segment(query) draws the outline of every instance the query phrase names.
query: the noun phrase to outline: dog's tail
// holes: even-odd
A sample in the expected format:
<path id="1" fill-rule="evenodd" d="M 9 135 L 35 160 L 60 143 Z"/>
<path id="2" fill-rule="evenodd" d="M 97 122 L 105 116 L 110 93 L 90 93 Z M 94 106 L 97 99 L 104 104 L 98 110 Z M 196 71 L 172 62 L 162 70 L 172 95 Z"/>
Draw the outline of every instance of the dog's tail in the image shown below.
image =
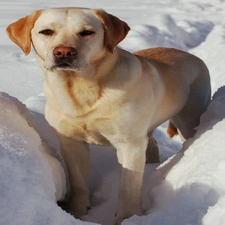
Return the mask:
<path id="1" fill-rule="evenodd" d="M 167 130 L 167 132 L 170 138 L 172 138 L 177 135 L 178 135 L 178 130 L 177 129 L 171 121 L 170 119 L 169 124 Z"/>

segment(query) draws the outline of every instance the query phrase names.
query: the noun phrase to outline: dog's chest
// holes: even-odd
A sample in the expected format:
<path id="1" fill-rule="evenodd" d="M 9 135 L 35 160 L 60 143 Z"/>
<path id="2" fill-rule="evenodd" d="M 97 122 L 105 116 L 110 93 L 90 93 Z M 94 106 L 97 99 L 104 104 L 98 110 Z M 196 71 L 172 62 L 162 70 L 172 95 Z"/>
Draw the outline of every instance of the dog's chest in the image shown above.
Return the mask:
<path id="1" fill-rule="evenodd" d="M 113 111 L 111 105 L 108 100 L 108 97 L 103 97 L 101 87 L 97 86 L 92 83 L 88 82 L 82 84 L 83 80 L 79 79 L 72 81 L 68 78 L 66 83 L 58 77 L 48 76 L 45 82 L 45 93 L 47 98 L 45 112 L 46 118 L 51 126 L 59 133 L 65 136 L 81 141 L 86 141 L 87 143 L 101 145 L 110 145 L 110 143 L 105 137 L 109 132 L 112 133 L 111 124 L 111 115 Z"/>
<path id="2" fill-rule="evenodd" d="M 110 145 L 109 141 L 102 135 L 101 129 L 100 129 L 95 125 L 99 123 L 99 119 L 97 123 L 95 118 L 91 118 L 91 116 L 81 117 L 74 117 L 68 116 L 63 113 L 53 109 L 47 104 L 46 105 L 46 118 L 50 125 L 59 133 L 67 137 L 69 137 L 74 139 L 78 141 L 84 141 L 90 144 L 103 145 Z"/>

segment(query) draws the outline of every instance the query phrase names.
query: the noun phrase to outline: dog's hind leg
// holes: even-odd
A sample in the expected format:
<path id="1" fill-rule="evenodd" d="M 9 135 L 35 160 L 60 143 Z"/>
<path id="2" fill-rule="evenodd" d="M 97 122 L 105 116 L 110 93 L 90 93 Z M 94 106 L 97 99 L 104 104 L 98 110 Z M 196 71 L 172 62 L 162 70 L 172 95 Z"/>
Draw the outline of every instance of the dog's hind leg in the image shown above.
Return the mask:
<path id="1" fill-rule="evenodd" d="M 193 137 L 196 132 L 195 128 L 200 125 L 200 118 L 202 114 L 206 111 L 208 106 L 211 99 L 211 88 L 210 84 L 209 77 L 205 76 L 205 79 L 197 80 L 190 86 L 190 91 L 187 102 L 183 108 L 178 114 L 171 118 L 171 121 L 175 128 L 179 129 L 178 130 L 179 135 L 185 140 L 186 140 L 191 137 Z"/>
<path id="2" fill-rule="evenodd" d="M 158 145 L 152 134 L 154 133 L 152 132 L 151 131 L 148 135 L 148 145 L 146 151 L 146 163 L 159 163 L 160 161 Z"/>

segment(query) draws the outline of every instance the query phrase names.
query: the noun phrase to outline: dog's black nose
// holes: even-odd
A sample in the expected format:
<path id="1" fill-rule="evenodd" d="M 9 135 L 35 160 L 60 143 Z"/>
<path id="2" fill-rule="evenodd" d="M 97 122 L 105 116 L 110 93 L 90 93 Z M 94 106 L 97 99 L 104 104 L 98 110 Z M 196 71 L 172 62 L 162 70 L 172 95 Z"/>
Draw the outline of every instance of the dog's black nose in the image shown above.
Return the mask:
<path id="1" fill-rule="evenodd" d="M 71 47 L 59 46 L 61 47 L 56 47 L 53 51 L 54 56 L 58 59 L 71 59 L 75 58 L 75 57 L 77 54 L 77 52 L 75 48 Z"/>

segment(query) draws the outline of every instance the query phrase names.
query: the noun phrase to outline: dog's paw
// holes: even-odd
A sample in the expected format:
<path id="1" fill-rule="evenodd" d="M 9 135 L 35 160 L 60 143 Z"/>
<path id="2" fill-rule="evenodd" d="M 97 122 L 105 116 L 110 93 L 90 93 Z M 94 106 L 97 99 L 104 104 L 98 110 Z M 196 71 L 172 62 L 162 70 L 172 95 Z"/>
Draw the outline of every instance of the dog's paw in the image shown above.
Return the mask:
<path id="1" fill-rule="evenodd" d="M 112 225 L 122 225 L 120 224 L 124 221 L 123 220 L 128 218 L 132 216 L 131 214 L 131 216 L 119 217 L 121 218 L 115 217 L 115 218 Z"/>
<path id="2" fill-rule="evenodd" d="M 112 225 L 121 225 L 121 224 L 124 219 L 123 218 L 119 219 L 117 218 L 116 220 L 116 217 Z"/>
<path id="3" fill-rule="evenodd" d="M 74 217 L 79 218 L 84 215 L 86 215 L 88 211 L 91 207 L 89 198 L 86 196 L 78 196 L 71 199 L 69 209 L 69 213 L 74 216 Z"/>
<path id="4" fill-rule="evenodd" d="M 115 216 L 115 218 L 113 224 L 114 225 L 121 225 L 122 221 L 125 219 L 129 218 L 134 215 L 142 216 L 143 215 L 142 210 L 136 210 L 136 212 L 130 212 L 132 211 L 127 212 L 122 213 L 124 214 L 119 213 L 121 214 L 117 213 Z"/>

